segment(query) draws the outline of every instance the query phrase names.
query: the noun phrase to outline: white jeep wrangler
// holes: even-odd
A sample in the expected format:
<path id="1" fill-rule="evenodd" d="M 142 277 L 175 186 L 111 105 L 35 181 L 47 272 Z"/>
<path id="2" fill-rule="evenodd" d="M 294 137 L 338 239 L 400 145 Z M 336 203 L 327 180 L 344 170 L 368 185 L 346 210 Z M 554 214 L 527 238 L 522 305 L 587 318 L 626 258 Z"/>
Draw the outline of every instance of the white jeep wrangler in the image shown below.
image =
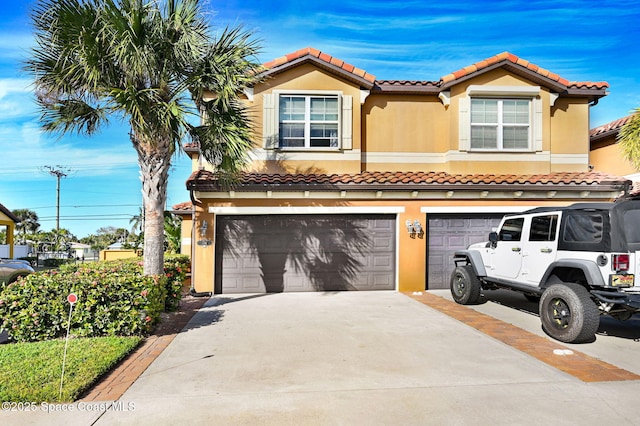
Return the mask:
<path id="1" fill-rule="evenodd" d="M 517 215 L 508 215 L 502 219 L 498 231 L 489 234 L 489 242 L 473 244 L 466 250 L 455 252 L 454 260 L 456 267 L 451 276 L 450 287 L 454 301 L 464 305 L 481 303 L 482 289 L 505 288 L 522 292 L 529 300 L 539 300 L 539 311 L 544 331 L 557 340 L 574 343 L 593 341 L 598 328 L 600 315 L 609 315 L 620 320 L 627 320 L 635 313 L 640 312 L 640 280 L 635 277 L 640 265 L 640 200 L 629 200 L 613 203 L 581 203 L 559 208 L 536 208 Z"/>

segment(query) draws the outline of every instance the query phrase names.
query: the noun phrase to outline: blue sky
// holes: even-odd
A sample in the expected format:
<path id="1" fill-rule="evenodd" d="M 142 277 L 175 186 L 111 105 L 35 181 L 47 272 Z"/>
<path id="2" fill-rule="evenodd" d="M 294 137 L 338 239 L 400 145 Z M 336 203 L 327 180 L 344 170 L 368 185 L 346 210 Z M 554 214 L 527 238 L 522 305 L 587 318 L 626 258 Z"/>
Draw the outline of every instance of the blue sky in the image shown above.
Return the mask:
<path id="1" fill-rule="evenodd" d="M 409 1 L 278 1 L 227 0 L 206 2 L 206 11 L 214 28 L 240 24 L 255 32 L 263 45 L 259 60 L 265 62 L 309 45 L 363 69 L 381 79 L 433 80 L 506 50 L 572 81 L 606 81 L 610 84 L 609 95 L 591 109 L 591 128 L 627 115 L 640 105 L 640 1 L 572 0 L 563 1 L 451 1 L 447 2 Z M 53 137 L 40 133 L 36 107 L 29 89 L 30 80 L 19 70 L 32 42 L 29 13 L 34 1 L 17 1 L 0 9 L 0 200 L 8 209 L 28 208 L 37 211 L 43 230 L 55 229 L 56 221 L 56 179 L 47 172 L 45 166 L 51 166 L 68 174 L 60 183 L 60 225 L 81 238 L 104 226 L 130 227 L 129 220 L 139 212 L 141 204 L 140 183 L 135 153 L 129 141 L 126 128 L 117 122 L 91 138 L 73 136 Z M 168 206 L 189 200 L 184 182 L 190 173 L 190 161 L 183 155 L 174 159 L 169 185 Z"/>

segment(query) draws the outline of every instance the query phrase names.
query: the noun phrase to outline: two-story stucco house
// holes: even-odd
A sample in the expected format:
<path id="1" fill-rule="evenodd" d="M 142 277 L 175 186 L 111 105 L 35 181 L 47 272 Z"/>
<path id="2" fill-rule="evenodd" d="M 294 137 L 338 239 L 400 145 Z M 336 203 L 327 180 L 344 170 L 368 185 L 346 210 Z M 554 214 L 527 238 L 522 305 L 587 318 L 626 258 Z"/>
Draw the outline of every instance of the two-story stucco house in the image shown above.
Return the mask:
<path id="1" fill-rule="evenodd" d="M 628 179 L 590 171 L 589 109 L 606 94 L 607 82 L 572 82 L 512 54 L 504 52 L 432 81 L 379 80 L 365 71 L 310 47 L 265 63 L 265 81 L 244 94 L 255 115 L 256 134 L 251 169 L 244 174 L 240 183 L 229 191 L 218 184 L 210 166 L 201 160 L 197 147 L 191 147 L 193 171 L 186 184 L 193 202 L 173 207 L 183 215 L 183 251 L 192 255 L 192 284 L 195 291 L 215 293 L 358 290 L 388 290 L 413 291 L 448 287 L 453 251 L 484 239 L 504 214 L 536 206 L 612 200 L 629 189 Z"/>

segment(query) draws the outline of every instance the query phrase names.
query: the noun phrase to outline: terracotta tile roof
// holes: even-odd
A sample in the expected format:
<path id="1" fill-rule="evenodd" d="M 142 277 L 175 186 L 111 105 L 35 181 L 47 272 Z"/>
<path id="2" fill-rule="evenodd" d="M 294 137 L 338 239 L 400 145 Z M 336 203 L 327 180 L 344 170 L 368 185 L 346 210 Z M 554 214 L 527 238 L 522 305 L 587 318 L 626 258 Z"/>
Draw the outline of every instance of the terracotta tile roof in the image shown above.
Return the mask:
<path id="1" fill-rule="evenodd" d="M 448 83 L 471 75 L 494 65 L 506 62 L 517 65 L 547 79 L 554 81 L 568 88 L 581 89 L 605 89 L 609 87 L 609 84 L 605 82 L 571 82 L 563 78 L 558 75 L 536 65 L 509 52 L 503 52 L 499 54 L 458 70 L 446 75 L 441 78 L 441 83 Z"/>
<path id="2" fill-rule="evenodd" d="M 590 130 L 589 135 L 592 142 L 595 140 L 601 139 L 605 137 L 613 135 L 617 135 L 618 131 L 631 119 L 632 115 L 626 117 L 620 118 L 611 122 L 597 127 Z"/>
<path id="3" fill-rule="evenodd" d="M 330 66 L 348 73 L 372 83 L 376 80 L 375 76 L 367 72 L 330 55 L 311 47 L 307 47 L 285 55 L 263 64 L 263 66 L 269 70 L 287 65 L 306 57 L 313 58 Z"/>
<path id="4" fill-rule="evenodd" d="M 181 212 L 188 213 L 193 211 L 193 203 L 190 201 L 186 202 L 183 202 L 172 206 L 172 208 L 173 212 Z"/>
<path id="5" fill-rule="evenodd" d="M 504 52 L 458 70 L 444 76 L 437 81 L 397 80 L 376 80 L 375 76 L 365 71 L 312 47 L 306 47 L 263 64 L 266 69 L 265 75 L 275 74 L 306 60 L 310 60 L 332 71 L 341 73 L 346 77 L 354 78 L 364 86 L 378 92 L 419 93 L 436 93 L 475 75 L 500 67 L 509 67 L 509 70 L 531 80 L 539 82 L 555 91 L 569 95 L 582 96 L 587 96 L 592 100 L 605 96 L 609 84 L 605 82 L 571 82 L 550 71 L 508 52 Z"/>
<path id="6" fill-rule="evenodd" d="M 396 190 L 437 190 L 460 189 L 461 185 L 467 189 L 478 189 L 478 187 L 492 187 L 508 185 L 525 186 L 529 189 L 549 190 L 556 186 L 603 187 L 602 189 L 622 188 L 630 182 L 626 178 L 595 172 L 574 172 L 528 175 L 504 174 L 451 174 L 443 172 L 363 172 L 355 174 L 270 174 L 248 173 L 243 174 L 239 183 L 233 190 L 240 191 L 251 191 L 268 190 L 277 191 L 300 190 Z M 216 191 L 220 190 L 216 176 L 213 172 L 202 170 L 193 173 L 187 181 L 187 188 L 204 191 Z"/>

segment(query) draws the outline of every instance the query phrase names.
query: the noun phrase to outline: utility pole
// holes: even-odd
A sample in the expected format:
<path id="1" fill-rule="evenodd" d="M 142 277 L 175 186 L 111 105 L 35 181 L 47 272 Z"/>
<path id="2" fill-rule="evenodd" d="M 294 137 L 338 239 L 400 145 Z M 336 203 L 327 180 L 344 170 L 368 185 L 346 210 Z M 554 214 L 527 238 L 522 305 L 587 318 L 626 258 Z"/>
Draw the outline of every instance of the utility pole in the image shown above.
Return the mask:
<path id="1" fill-rule="evenodd" d="M 60 221 L 60 182 L 61 178 L 67 177 L 69 170 L 63 170 L 63 166 L 58 165 L 56 166 L 44 166 L 45 171 L 57 178 L 56 193 L 56 227 L 55 246 L 55 250 L 58 251 L 59 249 L 59 243 Z"/>

